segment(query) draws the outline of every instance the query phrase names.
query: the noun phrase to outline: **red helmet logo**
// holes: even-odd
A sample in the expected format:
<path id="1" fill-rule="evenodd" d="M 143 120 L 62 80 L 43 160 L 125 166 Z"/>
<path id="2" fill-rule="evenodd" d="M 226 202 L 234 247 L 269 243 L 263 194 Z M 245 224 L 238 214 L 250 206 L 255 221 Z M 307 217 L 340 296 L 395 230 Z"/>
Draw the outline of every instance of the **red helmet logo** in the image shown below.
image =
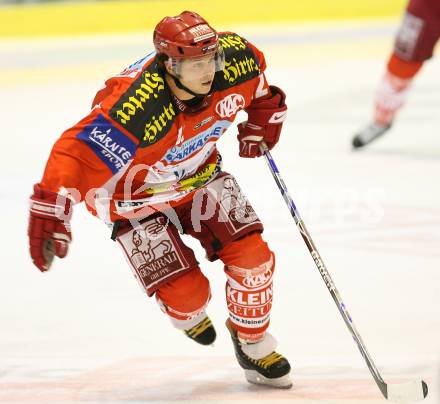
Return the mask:
<path id="1" fill-rule="evenodd" d="M 184 11 L 180 15 L 173 17 L 166 17 L 159 22 L 154 30 L 153 39 L 155 48 L 158 53 L 163 53 L 172 58 L 180 58 L 197 57 L 216 52 L 218 47 L 218 36 L 216 31 L 208 24 L 206 20 L 196 13 L 188 11 Z"/>

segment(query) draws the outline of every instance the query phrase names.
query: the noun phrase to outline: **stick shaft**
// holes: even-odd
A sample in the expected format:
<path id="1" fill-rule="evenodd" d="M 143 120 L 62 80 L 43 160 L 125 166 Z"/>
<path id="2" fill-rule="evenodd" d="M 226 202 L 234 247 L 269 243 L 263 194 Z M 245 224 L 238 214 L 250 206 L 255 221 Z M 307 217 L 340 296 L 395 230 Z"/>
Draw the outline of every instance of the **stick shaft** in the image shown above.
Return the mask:
<path id="1" fill-rule="evenodd" d="M 387 398 L 387 387 L 366 348 L 359 333 L 356 328 L 350 315 L 329 273 L 325 264 L 318 251 L 312 238 L 299 214 L 299 213 L 291 197 L 276 165 L 275 162 L 265 144 L 263 144 L 261 148 L 273 177 L 293 218 L 302 237 L 327 287 L 342 317 L 361 353 L 371 373 L 383 395 Z"/>

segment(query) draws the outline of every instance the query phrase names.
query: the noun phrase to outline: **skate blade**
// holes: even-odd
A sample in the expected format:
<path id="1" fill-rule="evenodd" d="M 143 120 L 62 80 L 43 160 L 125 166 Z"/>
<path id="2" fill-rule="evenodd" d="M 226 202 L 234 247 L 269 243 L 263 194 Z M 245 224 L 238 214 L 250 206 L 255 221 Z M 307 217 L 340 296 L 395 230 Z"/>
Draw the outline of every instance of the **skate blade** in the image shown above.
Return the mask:
<path id="1" fill-rule="evenodd" d="M 284 389 L 289 389 L 293 386 L 289 373 L 281 377 L 272 379 L 267 378 L 254 370 L 245 370 L 245 375 L 248 382 L 253 384 L 262 385 L 275 388 Z"/>
<path id="2" fill-rule="evenodd" d="M 391 124 L 384 126 L 372 123 L 362 130 L 358 132 L 352 140 L 352 144 L 353 148 L 358 149 L 356 148 L 361 148 L 369 144 L 381 136 L 385 133 L 391 128 Z"/>

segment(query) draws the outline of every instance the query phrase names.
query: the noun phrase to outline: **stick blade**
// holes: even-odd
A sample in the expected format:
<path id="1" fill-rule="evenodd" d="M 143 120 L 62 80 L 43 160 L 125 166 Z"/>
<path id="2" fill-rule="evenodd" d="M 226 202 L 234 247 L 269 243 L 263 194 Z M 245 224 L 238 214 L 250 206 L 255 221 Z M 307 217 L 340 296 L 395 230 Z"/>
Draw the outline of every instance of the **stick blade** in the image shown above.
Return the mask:
<path id="1" fill-rule="evenodd" d="M 405 404 L 406 403 L 410 404 L 422 400 L 427 396 L 428 392 L 428 388 L 427 384 L 423 381 L 412 381 L 407 383 L 399 384 L 387 384 L 387 399 L 392 402 Z"/>

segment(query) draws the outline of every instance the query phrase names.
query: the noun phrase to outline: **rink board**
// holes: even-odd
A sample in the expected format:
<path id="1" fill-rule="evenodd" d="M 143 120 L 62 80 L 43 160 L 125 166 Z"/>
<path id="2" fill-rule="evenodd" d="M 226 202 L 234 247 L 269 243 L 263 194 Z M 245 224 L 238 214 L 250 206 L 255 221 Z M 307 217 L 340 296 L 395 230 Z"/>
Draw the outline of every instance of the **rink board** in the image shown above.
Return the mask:
<path id="1" fill-rule="evenodd" d="M 68 35 L 75 35 L 87 33 L 132 32 L 150 30 L 166 15 L 175 15 L 185 10 L 192 10 L 198 12 L 219 29 L 229 30 L 238 24 L 277 24 L 281 22 L 296 22 L 316 20 L 394 17 L 402 13 L 405 4 L 405 0 L 372 0 L 360 2 L 349 0 L 318 0 L 309 2 L 284 0 L 271 4 L 264 0 L 245 0 L 236 2 L 195 0 L 186 1 L 168 0 L 166 1 L 118 1 L 42 4 L 0 7 L 0 37 L 26 37 Z"/>

